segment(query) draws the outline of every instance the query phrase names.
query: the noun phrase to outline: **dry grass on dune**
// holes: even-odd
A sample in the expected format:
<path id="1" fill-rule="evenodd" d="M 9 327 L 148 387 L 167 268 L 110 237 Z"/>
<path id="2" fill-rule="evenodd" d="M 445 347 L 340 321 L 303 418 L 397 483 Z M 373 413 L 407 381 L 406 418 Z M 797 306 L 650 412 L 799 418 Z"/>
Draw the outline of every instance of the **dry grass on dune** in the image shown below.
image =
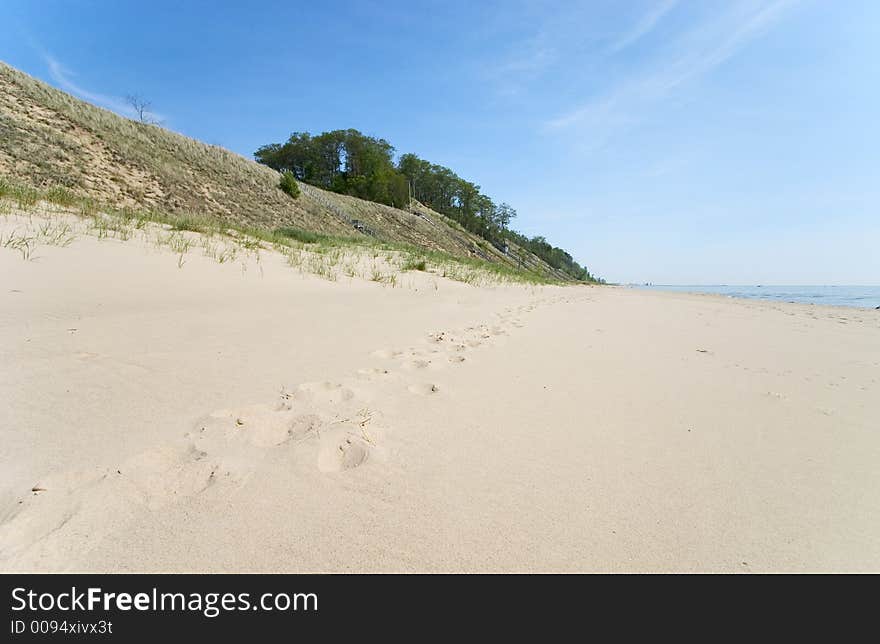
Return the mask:
<path id="1" fill-rule="evenodd" d="M 307 186 L 298 199 L 292 199 L 278 189 L 278 173 L 222 148 L 196 141 L 158 126 L 130 120 L 84 102 L 0 63 L 0 176 L 41 188 L 63 187 L 110 207 L 162 211 L 173 215 L 216 219 L 223 224 L 269 231 L 286 226 L 338 236 L 368 237 L 351 226 L 354 219 L 363 223 L 379 241 L 403 243 L 464 258 L 473 258 L 525 270 L 556 279 L 567 279 L 532 254 L 514 246 L 506 256 L 439 213 L 418 205 L 410 212 Z"/>
<path id="2" fill-rule="evenodd" d="M 113 209 L 76 196 L 64 187 L 41 190 L 9 183 L 0 176 L 0 248 L 16 252 L 26 261 L 38 260 L 47 247 L 67 247 L 77 239 L 92 237 L 102 240 L 131 241 L 170 251 L 177 256 L 177 268 L 184 268 L 194 255 L 202 255 L 220 264 L 237 263 L 246 271 L 251 267 L 261 268 L 262 252 L 281 254 L 286 265 L 302 274 L 311 274 L 330 281 L 361 279 L 395 287 L 402 284 L 403 273 L 414 271 L 424 273 L 438 287 L 436 279 L 444 278 L 473 285 L 517 283 L 541 284 L 550 281 L 536 273 L 513 270 L 506 266 L 427 250 L 411 245 L 328 235 L 286 226 L 272 231 L 249 227 L 223 226 L 213 219 L 123 208 Z"/>

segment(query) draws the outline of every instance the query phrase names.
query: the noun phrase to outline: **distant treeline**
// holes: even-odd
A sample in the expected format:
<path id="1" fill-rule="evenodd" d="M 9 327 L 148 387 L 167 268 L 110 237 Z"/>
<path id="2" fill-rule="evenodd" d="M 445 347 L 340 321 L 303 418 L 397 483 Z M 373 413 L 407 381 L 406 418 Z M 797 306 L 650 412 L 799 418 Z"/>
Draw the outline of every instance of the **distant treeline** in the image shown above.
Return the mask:
<path id="1" fill-rule="evenodd" d="M 400 208 L 408 207 L 411 197 L 458 222 L 464 228 L 500 248 L 509 240 L 527 249 L 555 268 L 578 280 L 594 281 L 593 277 L 564 250 L 553 246 L 540 236 L 529 238 L 508 228 L 517 212 L 506 203 L 495 204 L 492 199 L 481 193 L 479 186 L 461 178 L 450 169 L 424 160 L 413 154 L 403 154 L 395 164 L 394 157 L 395 149 L 388 141 L 367 136 L 354 129 L 330 131 L 318 135 L 296 132 L 284 144 L 270 144 L 259 148 L 254 154 L 257 161 L 281 172 L 289 171 L 299 180 L 332 191 Z"/>

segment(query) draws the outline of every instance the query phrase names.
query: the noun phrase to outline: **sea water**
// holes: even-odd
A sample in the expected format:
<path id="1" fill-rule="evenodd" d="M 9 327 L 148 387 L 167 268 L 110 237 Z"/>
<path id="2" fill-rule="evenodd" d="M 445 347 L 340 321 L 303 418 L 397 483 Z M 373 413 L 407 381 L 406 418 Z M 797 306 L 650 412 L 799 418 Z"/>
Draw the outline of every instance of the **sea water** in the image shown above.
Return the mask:
<path id="1" fill-rule="evenodd" d="M 632 285 L 638 288 L 645 288 L 655 290 L 717 294 L 731 297 L 748 298 L 809 304 L 856 307 L 873 309 L 880 306 L 880 286 L 848 286 L 844 285 L 824 286 L 735 285 Z"/>

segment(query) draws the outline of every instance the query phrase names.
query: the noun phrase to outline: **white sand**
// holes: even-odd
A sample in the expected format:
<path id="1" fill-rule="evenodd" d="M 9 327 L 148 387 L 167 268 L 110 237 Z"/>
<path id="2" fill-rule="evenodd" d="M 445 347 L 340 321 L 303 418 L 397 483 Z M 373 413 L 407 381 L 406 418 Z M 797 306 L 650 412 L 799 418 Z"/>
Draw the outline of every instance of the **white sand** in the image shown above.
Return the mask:
<path id="1" fill-rule="evenodd" d="M 66 248 L 41 247 L 33 262 L 0 247 L 0 570 L 199 571 L 696 571 L 880 570 L 880 313 L 607 288 L 473 287 L 412 272 L 395 288 L 357 279 L 332 282 L 301 275 L 267 252 L 259 267 L 216 263 L 191 252 L 180 269 L 173 254 L 137 243 L 85 237 Z"/>

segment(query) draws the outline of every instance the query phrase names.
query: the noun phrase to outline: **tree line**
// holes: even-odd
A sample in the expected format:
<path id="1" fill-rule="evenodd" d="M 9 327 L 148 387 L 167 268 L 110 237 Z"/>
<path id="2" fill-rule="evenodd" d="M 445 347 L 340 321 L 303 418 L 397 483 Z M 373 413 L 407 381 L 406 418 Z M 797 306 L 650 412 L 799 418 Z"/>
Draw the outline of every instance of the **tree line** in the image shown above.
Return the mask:
<path id="1" fill-rule="evenodd" d="M 256 160 L 278 171 L 292 173 L 296 179 L 328 190 L 404 209 L 414 199 L 454 220 L 467 230 L 481 237 L 499 248 L 504 248 L 509 240 L 527 249 L 555 268 L 579 280 L 593 281 L 593 277 L 564 250 L 553 246 L 540 236 L 529 238 L 508 228 L 518 213 L 507 203 L 496 204 L 491 198 L 481 192 L 480 186 L 461 178 L 450 169 L 430 162 L 410 153 L 404 154 L 395 162 L 395 148 L 386 140 L 365 135 L 353 128 L 312 135 L 305 132 L 294 132 L 285 143 L 270 144 L 260 147 L 254 154 Z"/>

